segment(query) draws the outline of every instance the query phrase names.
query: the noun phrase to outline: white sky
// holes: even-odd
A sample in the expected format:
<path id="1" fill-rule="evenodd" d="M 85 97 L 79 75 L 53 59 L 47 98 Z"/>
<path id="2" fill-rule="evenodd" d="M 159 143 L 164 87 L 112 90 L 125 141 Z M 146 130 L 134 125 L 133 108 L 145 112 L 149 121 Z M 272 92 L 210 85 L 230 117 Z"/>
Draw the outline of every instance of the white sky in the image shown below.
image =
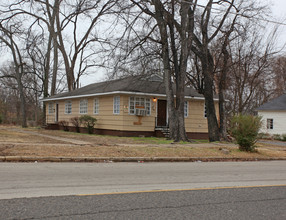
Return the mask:
<path id="1" fill-rule="evenodd" d="M 285 23 L 285 25 L 281 25 L 278 32 L 279 33 L 278 42 L 279 40 L 278 45 L 281 45 L 286 44 L 286 0 L 257 0 L 259 1 L 263 4 L 269 4 L 269 8 L 273 13 L 273 18 L 269 20 Z M 97 71 L 97 72 L 91 75 L 86 76 L 82 76 L 81 80 L 81 86 L 84 86 L 91 83 L 96 82 L 103 81 L 105 78 L 105 76 L 101 71 Z"/>
<path id="2" fill-rule="evenodd" d="M 286 15 L 285 11 L 286 9 L 286 0 L 272 0 L 272 8 L 271 6 L 273 13 L 274 11 L 274 15 L 277 16 L 278 19 L 281 20 L 284 18 L 284 22 L 285 21 Z M 267 0 L 266 2 L 268 2 Z"/>

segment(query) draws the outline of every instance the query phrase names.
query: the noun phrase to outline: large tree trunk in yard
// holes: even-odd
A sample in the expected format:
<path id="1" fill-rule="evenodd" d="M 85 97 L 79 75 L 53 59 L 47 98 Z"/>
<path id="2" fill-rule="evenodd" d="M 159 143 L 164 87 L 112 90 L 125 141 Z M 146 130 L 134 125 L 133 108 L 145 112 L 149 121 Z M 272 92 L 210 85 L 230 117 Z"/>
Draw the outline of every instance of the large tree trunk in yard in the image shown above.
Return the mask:
<path id="1" fill-rule="evenodd" d="M 226 120 L 225 107 L 225 96 L 224 96 L 226 85 L 226 79 L 227 73 L 229 69 L 228 62 L 229 58 L 229 54 L 226 47 L 227 47 L 228 41 L 229 36 L 232 30 L 226 35 L 226 39 L 223 45 L 222 51 L 223 57 L 223 66 L 220 77 L 219 84 L 219 117 L 220 123 L 219 128 L 220 136 L 222 140 L 227 140 Z"/>
<path id="2" fill-rule="evenodd" d="M 165 82 L 167 98 L 168 112 L 169 118 L 168 118 L 170 134 L 170 139 L 174 140 L 175 142 L 184 141 L 188 141 L 188 139 L 185 131 L 184 116 L 184 103 L 181 104 L 179 102 L 175 103 L 174 96 L 171 79 L 170 74 L 167 70 L 165 73 Z M 177 109 L 175 104 L 180 105 L 181 106 L 177 106 Z M 169 77 L 169 80 L 167 76 L 166 76 L 168 73 Z"/>
<path id="3" fill-rule="evenodd" d="M 219 126 L 220 138 L 223 140 L 227 140 L 227 135 L 226 122 L 225 105 L 224 90 L 219 92 L 219 118 L 220 122 Z"/>
<path id="4" fill-rule="evenodd" d="M 205 89 L 204 93 L 207 117 L 208 128 L 209 136 L 209 141 L 211 142 L 215 141 L 219 141 L 220 139 L 218 123 L 216 115 L 215 107 L 213 97 L 213 81 L 210 76 L 206 76 L 208 77 L 205 77 Z"/>
<path id="5" fill-rule="evenodd" d="M 188 141 L 188 138 L 185 131 L 184 114 L 182 118 L 181 114 L 176 110 L 174 111 L 169 111 L 169 118 L 170 138 L 174 140 L 175 142 L 184 141 Z"/>

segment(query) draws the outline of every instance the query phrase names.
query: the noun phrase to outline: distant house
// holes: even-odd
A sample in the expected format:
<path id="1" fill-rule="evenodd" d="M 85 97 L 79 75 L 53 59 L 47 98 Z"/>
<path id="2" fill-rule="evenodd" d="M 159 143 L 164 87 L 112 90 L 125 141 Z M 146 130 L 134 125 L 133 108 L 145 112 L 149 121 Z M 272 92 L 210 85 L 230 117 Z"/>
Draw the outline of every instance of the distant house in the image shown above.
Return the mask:
<path id="1" fill-rule="evenodd" d="M 97 121 L 94 133 L 121 136 L 137 136 L 141 135 L 148 136 L 162 136 L 162 133 L 168 130 L 168 115 L 165 88 L 162 78 L 158 75 L 150 76 L 132 76 L 120 79 L 91 84 L 76 90 L 56 95 L 43 100 L 46 107 L 46 119 L 47 125 L 57 127 L 59 121 L 70 121 L 70 118 L 87 114 L 95 117 Z M 185 103 L 184 108 L 186 132 L 190 138 L 208 138 L 207 118 L 206 118 L 204 97 L 193 89 L 186 86 L 185 93 Z"/>
<path id="2" fill-rule="evenodd" d="M 286 134 L 286 93 L 284 93 L 284 94 L 262 105 L 258 108 L 256 109 L 258 113 L 259 116 L 262 116 L 263 124 L 263 128 L 262 126 L 261 132 L 272 134 Z"/>

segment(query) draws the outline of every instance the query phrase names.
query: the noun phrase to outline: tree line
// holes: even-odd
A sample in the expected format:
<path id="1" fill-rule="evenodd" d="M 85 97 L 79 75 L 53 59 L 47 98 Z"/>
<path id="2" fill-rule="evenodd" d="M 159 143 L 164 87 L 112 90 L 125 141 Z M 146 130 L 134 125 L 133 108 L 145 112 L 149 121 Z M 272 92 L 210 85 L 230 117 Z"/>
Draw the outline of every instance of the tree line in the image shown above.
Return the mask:
<path id="1" fill-rule="evenodd" d="M 253 113 L 256 107 L 272 98 L 281 94 L 285 89 L 285 79 L 286 57 L 277 46 L 278 27 L 269 28 L 272 24 L 265 22 L 269 15 L 267 5 L 262 5 L 253 0 L 224 0 L 218 1 L 208 0 L 204 3 L 196 0 L 131 0 L 127 1 L 105 0 L 10 0 L 0 5 L 0 52 L 5 62 L 0 63 L 0 121 L 20 123 L 23 127 L 27 127 L 27 121 L 40 121 L 45 124 L 45 107 L 40 105 L 39 98 L 45 98 L 66 90 L 70 91 L 80 87 L 80 80 L 84 74 L 96 74 L 94 70 L 100 68 L 109 78 L 130 75 L 157 73 L 163 75 L 168 104 L 170 135 L 175 141 L 187 140 L 184 123 L 184 90 L 186 86 L 194 87 L 199 93 L 204 95 L 205 100 L 210 142 L 226 138 L 228 117 L 240 113 Z M 215 99 L 219 99 L 219 119 L 216 115 Z M 171 85 L 175 83 L 175 90 Z"/>

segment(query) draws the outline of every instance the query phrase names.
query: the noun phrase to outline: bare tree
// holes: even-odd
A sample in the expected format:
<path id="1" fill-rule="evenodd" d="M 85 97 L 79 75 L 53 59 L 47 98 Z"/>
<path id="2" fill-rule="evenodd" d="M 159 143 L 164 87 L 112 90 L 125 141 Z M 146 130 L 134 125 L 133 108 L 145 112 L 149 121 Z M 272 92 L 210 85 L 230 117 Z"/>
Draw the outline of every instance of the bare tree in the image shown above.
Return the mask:
<path id="1" fill-rule="evenodd" d="M 222 30 L 223 25 L 225 24 L 227 19 L 231 16 L 230 12 L 236 14 L 237 11 L 234 0 L 230 1 L 224 1 L 214 2 L 213 0 L 209 0 L 205 6 L 200 6 L 202 7 L 201 14 L 197 16 L 197 31 L 193 33 L 194 37 L 194 43 L 192 47 L 192 50 L 197 58 L 199 59 L 201 65 L 195 64 L 201 67 L 201 75 L 199 84 L 200 86 L 199 92 L 200 92 L 204 95 L 207 115 L 209 134 L 209 141 L 216 141 L 220 140 L 218 121 L 217 120 L 213 94 L 214 90 L 214 73 L 215 67 L 213 54 L 211 53 L 210 48 L 211 44 Z M 214 12 L 216 9 L 220 10 L 220 16 L 213 16 Z"/>
<path id="2" fill-rule="evenodd" d="M 1 17 L 1 22 L 9 24 L 14 19 L 22 21 L 22 28 L 27 30 L 26 35 L 28 39 L 27 44 L 27 49 L 29 53 L 29 60 L 30 70 L 42 81 L 43 89 L 43 98 L 47 97 L 55 94 L 58 86 L 57 82 L 62 81 L 59 75 L 59 71 L 62 65 L 65 69 L 66 82 L 70 91 L 79 87 L 79 80 L 82 75 L 86 73 L 88 69 L 96 65 L 95 61 L 97 52 L 94 43 L 104 41 L 97 35 L 95 27 L 101 20 L 103 15 L 107 15 L 109 13 L 116 1 L 114 0 L 101 0 L 97 1 L 87 0 L 72 1 L 64 0 L 33 0 L 25 1 L 11 0 L 0 5 Z M 41 49 L 36 52 L 36 48 L 40 48 L 38 43 L 41 38 Z M 44 74 L 40 76 L 38 72 L 39 67 Z M 45 114 L 42 122 L 45 124 Z M 42 112 L 46 112 L 45 105 Z M 64 62 L 60 62 L 61 58 Z"/>
<path id="3" fill-rule="evenodd" d="M 131 0 L 131 4 L 128 11 L 126 20 L 128 25 L 125 31 L 129 35 L 131 31 L 137 37 L 137 43 L 135 43 L 135 47 L 142 49 L 146 44 L 151 52 L 150 45 L 158 45 L 153 51 L 154 57 L 160 58 L 162 63 L 162 68 L 164 75 L 164 82 L 166 90 L 168 110 L 169 120 L 170 137 L 175 141 L 188 140 L 185 130 L 184 119 L 184 94 L 186 78 L 186 72 L 188 65 L 188 59 L 192 42 L 192 34 L 193 24 L 191 22 L 195 7 L 189 5 L 194 1 L 188 1 L 190 0 L 180 2 L 176 1 L 170 1 L 162 2 L 158 0 L 142 1 Z M 138 30 L 135 25 L 141 22 L 144 27 L 148 27 L 148 30 Z M 134 47 L 132 46 L 129 52 L 130 55 L 133 50 L 134 52 Z"/>
<path id="4" fill-rule="evenodd" d="M 45 57 L 46 63 L 45 68 L 44 97 L 48 96 L 49 79 L 51 78 L 51 92 L 52 96 L 55 92 L 58 67 L 59 51 L 64 62 L 67 82 L 69 91 L 79 87 L 79 78 L 86 73 L 88 69 L 97 65 L 95 61 L 99 49 L 95 50 L 95 42 L 104 43 L 106 40 L 96 33 L 96 25 L 100 23 L 103 16 L 113 13 L 111 10 L 116 2 L 115 0 L 101 0 L 97 1 L 89 0 L 70 1 L 66 0 L 48 0 L 20 1 L 12 0 L 2 6 L 2 11 L 3 19 L 8 20 L 14 17 L 23 17 L 31 23 L 26 27 L 32 32 L 41 32 L 42 36 L 47 36 L 46 43 Z M 51 65 L 53 68 L 51 74 Z"/>
<path id="5" fill-rule="evenodd" d="M 273 75 L 271 71 L 271 66 L 273 62 L 273 56 L 277 53 L 274 49 L 275 35 L 274 31 L 267 40 L 260 35 L 261 29 L 255 29 L 251 27 L 252 30 L 248 29 L 236 39 L 232 42 L 232 46 L 230 47 L 231 61 L 230 73 L 228 76 L 229 85 L 227 91 L 227 96 L 230 101 L 232 114 L 241 113 L 252 113 L 256 107 L 260 105 L 271 97 L 274 86 L 273 81 Z"/>
<path id="6" fill-rule="evenodd" d="M 214 70 L 215 74 L 215 83 L 218 91 L 219 103 L 219 126 L 220 138 L 223 140 L 227 140 L 227 122 L 226 103 L 225 96 L 227 85 L 227 77 L 229 73 L 231 64 L 230 59 L 231 56 L 228 49 L 230 45 L 231 41 L 238 37 L 237 34 L 233 36 L 232 35 L 234 31 L 235 26 L 239 26 L 241 24 L 235 23 L 238 17 L 237 13 L 233 18 L 230 24 L 225 26 L 221 31 L 221 36 L 218 40 L 217 44 L 214 45 L 214 49 L 212 50 L 214 53 L 215 66 Z M 218 51 L 217 54 L 213 51 Z"/>
<path id="7" fill-rule="evenodd" d="M 275 84 L 274 83 L 275 87 L 274 95 L 277 96 L 283 94 L 283 92 L 286 92 L 286 59 L 285 55 L 281 55 L 276 57 L 275 57 L 272 65 L 273 75 L 274 75 L 273 77 Z"/>
<path id="8" fill-rule="evenodd" d="M 95 25 L 100 22 L 101 17 L 110 13 L 111 15 L 111 10 L 117 1 L 113 0 L 99 1 L 86 0 L 82 0 L 75 3 L 60 1 L 58 6 L 59 10 L 61 5 L 65 6 L 63 11 L 56 13 L 56 22 L 58 41 L 58 47 L 63 57 L 65 66 L 67 81 L 69 90 L 75 89 L 79 87 L 79 79 L 85 70 L 95 65 L 91 63 L 88 63 L 92 58 L 90 53 L 92 53 L 90 49 L 88 55 L 84 55 L 87 50 L 88 50 L 91 43 L 98 42 L 100 41 L 100 37 L 96 35 L 94 31 Z M 64 31 L 68 26 L 73 33 L 71 42 L 69 46 L 65 43 L 64 36 Z M 78 61 L 79 62 L 79 66 L 77 78 L 75 75 L 75 69 Z M 84 20 L 84 25 L 80 25 Z"/>
<path id="9" fill-rule="evenodd" d="M 209 132 L 209 141 L 215 141 L 220 139 L 220 133 L 225 137 L 224 106 L 224 99 L 223 92 L 225 85 L 225 78 L 229 68 L 228 65 L 230 53 L 226 48 L 229 43 L 229 38 L 234 29 L 239 28 L 240 24 L 236 22 L 237 18 L 247 18 L 244 20 L 247 20 L 260 15 L 265 7 L 257 5 L 255 1 L 248 1 L 244 0 L 236 1 L 218 1 L 208 0 L 206 5 L 198 4 L 199 10 L 198 9 L 195 18 L 195 28 L 192 50 L 194 54 L 193 58 L 194 72 L 189 74 L 189 78 L 191 82 L 205 98 Z M 218 122 L 214 105 L 213 97 L 215 90 L 215 81 L 217 80 L 221 81 L 218 85 L 220 102 L 220 129 Z M 220 54 L 224 57 L 225 66 L 221 69 L 219 77 L 216 73 L 215 55 L 217 50 L 220 50 Z M 217 45 L 220 49 L 213 50 L 213 45 L 218 41 L 216 40 L 221 39 L 221 45 Z"/>
<path id="10" fill-rule="evenodd" d="M 14 67 L 13 72 L 11 72 L 11 78 L 15 78 L 17 82 L 17 88 L 19 92 L 20 96 L 21 103 L 20 108 L 21 109 L 22 127 L 27 127 L 26 114 L 26 103 L 24 89 L 22 81 L 22 79 L 25 73 L 25 63 L 23 59 L 23 55 L 21 50 L 19 46 L 19 42 L 17 41 L 22 33 L 22 32 L 19 28 L 20 24 L 22 23 L 14 24 L 9 25 L 11 26 L 4 27 L 2 23 L 0 23 L 0 41 L 3 45 L 7 47 L 11 53 Z"/>

